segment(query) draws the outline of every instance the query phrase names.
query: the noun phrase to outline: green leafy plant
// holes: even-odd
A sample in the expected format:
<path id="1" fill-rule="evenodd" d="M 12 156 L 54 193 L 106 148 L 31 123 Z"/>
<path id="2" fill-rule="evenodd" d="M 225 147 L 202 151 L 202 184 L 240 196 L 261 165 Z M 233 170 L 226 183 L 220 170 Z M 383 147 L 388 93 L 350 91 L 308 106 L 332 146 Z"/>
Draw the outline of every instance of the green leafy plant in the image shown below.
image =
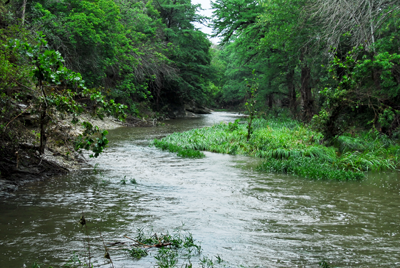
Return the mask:
<path id="1" fill-rule="evenodd" d="M 214 263 L 213 260 L 205 256 L 201 259 L 200 258 L 200 263 L 202 268 L 210 268 L 214 267 Z"/>
<path id="2" fill-rule="evenodd" d="M 228 124 L 229 130 L 232 131 L 238 130 L 239 126 L 240 119 L 237 119 L 233 122 L 235 123 L 229 122 Z"/>
<path id="3" fill-rule="evenodd" d="M 319 262 L 319 266 L 322 268 L 330 268 L 331 266 L 324 260 L 323 260 Z"/>
<path id="4" fill-rule="evenodd" d="M 114 115 L 122 120 L 126 117 L 124 111 L 126 107 L 111 100 L 107 101 L 97 89 L 88 89 L 84 86 L 84 82 L 80 74 L 70 70 L 64 66 L 64 60 L 59 52 L 49 49 L 44 36 L 40 32 L 35 45 L 15 39 L 9 41 L 8 48 L 10 48 L 21 57 L 27 59 L 32 66 L 31 71 L 32 77 L 36 83 L 36 88 L 31 88 L 31 94 L 35 97 L 33 103 L 31 112 L 40 114 L 40 141 L 39 152 L 43 154 L 47 139 L 46 126 L 51 122 L 51 118 L 55 115 L 55 111 L 72 115 L 72 123 L 78 123 L 77 116 L 81 114 L 84 110 L 84 106 L 75 100 L 79 96 L 88 97 L 95 103 L 97 108 L 93 112 L 94 115 L 102 119 L 105 115 Z M 102 131 L 88 122 L 82 122 L 82 125 L 85 129 L 84 133 L 79 136 L 75 142 L 75 149 L 79 151 L 80 149 L 93 150 L 91 157 L 98 157 L 108 143 L 106 136 L 108 131 Z M 100 137 L 93 137 L 98 134 Z"/>
<path id="5" fill-rule="evenodd" d="M 91 268 L 94 267 L 92 263 L 89 267 L 89 264 L 82 261 L 80 257 L 75 252 L 72 257 L 67 261 L 68 262 L 61 267 L 65 268 L 72 268 L 87 267 Z"/>
<path id="6" fill-rule="evenodd" d="M 157 261 L 157 267 L 164 268 L 170 268 L 175 267 L 178 261 L 178 255 L 176 251 L 171 249 L 169 249 L 161 248 L 154 257 Z"/>
<path id="7" fill-rule="evenodd" d="M 131 256 L 136 259 L 139 259 L 148 255 L 148 252 L 145 250 L 140 248 L 136 248 L 134 247 L 130 249 L 126 249 L 126 250 L 129 254 Z"/>

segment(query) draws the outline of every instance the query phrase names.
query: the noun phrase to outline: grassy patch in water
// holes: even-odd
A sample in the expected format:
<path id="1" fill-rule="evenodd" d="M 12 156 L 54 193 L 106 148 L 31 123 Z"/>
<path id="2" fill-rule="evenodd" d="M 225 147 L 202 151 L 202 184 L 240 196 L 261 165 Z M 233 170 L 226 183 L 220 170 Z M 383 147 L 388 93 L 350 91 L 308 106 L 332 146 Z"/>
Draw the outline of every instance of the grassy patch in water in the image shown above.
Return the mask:
<path id="1" fill-rule="evenodd" d="M 363 178 L 364 174 L 361 172 L 356 172 L 343 170 L 335 168 L 328 163 L 322 163 L 315 159 L 295 158 L 283 159 L 285 160 L 277 159 L 270 159 L 258 167 L 260 171 L 261 170 L 272 172 L 285 173 L 294 174 L 303 177 L 313 179 L 345 180 L 358 180 Z"/>
<path id="2" fill-rule="evenodd" d="M 198 150 L 193 149 L 189 148 L 185 148 L 185 147 L 170 143 L 160 140 L 155 139 L 153 142 L 153 145 L 163 150 L 167 150 L 171 152 L 176 152 L 178 156 L 186 158 L 201 158 L 205 157 L 204 153 L 203 153 Z"/>
<path id="3" fill-rule="evenodd" d="M 333 146 L 322 146 L 323 135 L 298 122 L 288 118 L 269 118 L 265 119 L 256 119 L 253 123 L 253 132 L 249 141 L 246 140 L 247 124 L 242 124 L 238 121 L 229 124 L 222 122 L 211 127 L 196 129 L 181 133 L 174 133 L 164 138 L 160 141 L 155 140 L 155 146 L 162 148 L 182 148 L 186 150 L 207 151 L 219 153 L 247 155 L 267 159 L 260 169 L 277 172 L 286 172 L 309 178 L 318 179 L 347 180 L 362 179 L 364 171 L 395 169 L 399 167 L 400 153 L 400 146 L 386 137 L 373 132 L 362 132 L 356 137 L 349 135 L 342 135 L 336 139 Z"/>

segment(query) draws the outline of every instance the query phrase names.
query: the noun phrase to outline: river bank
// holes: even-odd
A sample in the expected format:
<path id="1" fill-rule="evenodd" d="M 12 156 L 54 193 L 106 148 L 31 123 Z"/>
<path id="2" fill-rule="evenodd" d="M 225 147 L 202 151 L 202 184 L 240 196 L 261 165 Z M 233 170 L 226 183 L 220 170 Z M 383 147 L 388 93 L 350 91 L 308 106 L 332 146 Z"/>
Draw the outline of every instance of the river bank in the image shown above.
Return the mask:
<path id="1" fill-rule="evenodd" d="M 72 116 L 67 116 L 62 119 L 58 117 L 58 120 L 48 130 L 50 138 L 49 138 L 43 155 L 39 155 L 37 151 L 38 147 L 38 134 L 37 127 L 31 127 L 26 133 L 31 136 L 27 138 L 28 142 L 21 144 L 22 150 L 18 150 L 13 158 L 5 158 L 0 161 L 0 193 L 0 197 L 12 197 L 19 187 L 27 183 L 44 180 L 56 175 L 71 172 L 76 172 L 89 163 L 84 155 L 75 151 L 72 144 L 66 141 L 78 136 L 84 132 L 83 126 L 79 124 L 71 124 Z M 163 123 L 154 118 L 155 114 L 149 111 L 142 111 L 146 117 L 140 118 L 128 115 L 124 122 L 123 122 L 112 116 L 106 117 L 102 119 L 90 115 L 86 113 L 76 117 L 81 122 L 88 122 L 102 130 L 110 130 L 122 127 L 154 127 Z M 187 105 L 175 118 L 199 118 L 200 116 L 192 112 L 193 111 L 203 114 L 213 112 L 207 108 Z M 34 126 L 37 122 L 33 120 L 30 123 Z M 167 121 L 171 118 L 162 118 Z"/>
<path id="2" fill-rule="evenodd" d="M 73 172 L 80 169 L 87 161 L 84 156 L 74 151 L 70 144 L 66 142 L 62 143 L 53 139 L 49 139 L 43 155 L 38 155 L 35 137 L 33 134 L 29 143 L 24 143 L 21 147 L 25 150 L 18 150 L 14 159 L 3 159 L 0 164 L 3 170 L 0 174 L 0 197 L 8 197 L 13 196 L 15 191 L 21 186 L 27 183 L 47 179 L 55 175 L 69 172 Z M 129 125 L 129 123 L 124 123 L 112 117 L 107 117 L 102 120 L 98 118 L 94 118 L 87 114 L 80 115 L 78 120 L 90 122 L 93 125 L 97 126 L 101 129 L 106 129 L 108 130 Z M 76 137 L 84 131 L 83 127 L 79 125 L 75 125 L 71 123 L 71 118 L 68 117 L 56 123 L 49 131 L 55 132 L 63 131 L 66 137 Z"/>

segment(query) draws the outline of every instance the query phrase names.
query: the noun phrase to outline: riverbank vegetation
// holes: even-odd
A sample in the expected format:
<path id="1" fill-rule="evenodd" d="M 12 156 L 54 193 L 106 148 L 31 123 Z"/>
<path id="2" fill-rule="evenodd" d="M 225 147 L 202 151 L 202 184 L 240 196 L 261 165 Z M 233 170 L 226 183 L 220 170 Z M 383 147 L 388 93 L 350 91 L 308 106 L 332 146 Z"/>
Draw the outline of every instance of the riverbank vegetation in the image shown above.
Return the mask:
<path id="1" fill-rule="evenodd" d="M 284 117 L 269 116 L 269 117 L 255 119 L 252 124 L 252 135 L 247 141 L 248 129 L 248 124 L 244 124 L 238 120 L 228 124 L 222 122 L 212 127 L 196 129 L 181 133 L 175 133 L 164 138 L 160 141 L 155 140 L 155 144 L 162 144 L 167 147 L 206 151 L 229 154 L 238 154 L 259 157 L 266 160 L 259 168 L 266 171 L 289 173 L 313 179 L 350 180 L 357 180 L 363 178 L 365 171 L 393 170 L 399 167 L 400 159 L 400 146 L 392 140 L 376 131 L 363 131 L 357 137 L 350 133 L 339 136 L 330 144 L 326 144 L 322 133 L 314 130 L 300 122 Z"/>
<path id="2" fill-rule="evenodd" d="M 185 148 L 178 145 L 177 145 L 160 140 L 154 140 L 153 142 L 154 146 L 155 146 L 163 150 L 166 150 L 170 152 L 177 153 L 178 156 L 186 158 L 200 158 L 205 157 L 204 153 L 203 153 L 198 150 L 190 148 Z"/>
<path id="3" fill-rule="evenodd" d="M 218 103 L 223 107 L 233 106 L 243 108 L 249 97 L 247 90 L 248 80 L 254 71 L 258 79 L 257 102 L 258 109 L 271 111 L 287 107 L 292 118 L 311 124 L 324 135 L 324 139 L 332 141 L 352 129 L 373 130 L 394 139 L 400 138 L 400 77 L 399 48 L 400 6 L 398 1 L 388 0 L 383 1 L 367 0 L 360 1 L 306 0 L 288 0 L 260 1 L 246 0 L 239 2 L 235 0 L 218 0 L 213 2 L 214 16 L 211 25 L 216 36 L 221 37 L 221 44 L 213 62 L 217 62 L 223 75 L 218 82 Z"/>
<path id="4" fill-rule="evenodd" d="M 400 4 L 392 0 L 378 1 L 288 0 L 260 1 L 246 0 L 239 2 L 235 0 L 217 0 L 212 3 L 214 10 L 211 26 L 215 35 L 222 39 L 213 62 L 217 62 L 223 76 L 218 81 L 218 102 L 221 107 L 237 107 L 247 111 L 251 102 L 259 112 L 274 115 L 265 121 L 249 122 L 248 136 L 252 133 L 248 143 L 243 141 L 245 126 L 238 126 L 237 130 L 230 129 L 228 124 L 169 137 L 164 140 L 184 147 L 225 153 L 237 153 L 256 156 L 268 159 L 260 168 L 268 171 L 287 172 L 313 178 L 360 179 L 363 171 L 393 169 L 397 168 L 399 157 L 398 144 L 400 136 L 400 60 L 399 52 Z M 277 115 L 281 109 L 286 109 L 292 121 L 281 121 Z M 256 95 L 249 94 L 249 88 L 256 88 Z M 286 127 L 294 123 L 295 128 Z"/>
<path id="5" fill-rule="evenodd" d="M 139 117 L 141 122 L 149 117 L 175 116 L 176 110 L 182 112 L 184 103 L 193 102 L 203 105 L 211 101 L 209 83 L 214 73 L 211 66 L 210 42 L 204 33 L 194 27 L 193 22 L 203 22 L 204 18 L 196 13 L 200 7 L 187 0 L 173 1 L 128 1 L 122 0 L 68 1 L 9 1 L 1 0 L 0 5 L 0 139 L 1 143 L 0 168 L 1 175 L 8 176 L 15 173 L 41 174 L 46 170 L 37 167 L 44 161 L 45 149 L 66 159 L 75 159 L 76 153 L 84 149 L 91 150 L 96 158 L 107 145 L 106 131 L 79 117 L 83 112 L 101 119 L 110 114 L 122 120 L 128 115 Z M 53 167 L 59 172 L 66 169 L 53 161 Z M 83 128 L 77 133 L 69 130 L 77 125 Z"/>

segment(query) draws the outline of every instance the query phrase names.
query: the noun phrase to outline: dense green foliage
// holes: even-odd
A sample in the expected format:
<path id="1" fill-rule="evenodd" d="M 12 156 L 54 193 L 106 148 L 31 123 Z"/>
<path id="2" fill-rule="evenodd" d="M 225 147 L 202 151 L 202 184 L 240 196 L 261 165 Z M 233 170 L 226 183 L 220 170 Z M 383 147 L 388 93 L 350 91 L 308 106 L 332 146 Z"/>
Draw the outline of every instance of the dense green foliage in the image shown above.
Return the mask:
<path id="1" fill-rule="evenodd" d="M 78 102 L 77 99 L 86 97 L 90 99 L 96 108 L 92 109 L 92 115 L 102 118 L 107 115 L 113 115 L 121 119 L 125 118 L 124 105 L 117 104 L 112 100 L 106 101 L 104 96 L 97 89 L 86 89 L 80 74 L 72 71 L 64 66 L 64 59 L 58 51 L 48 49 L 47 42 L 40 33 L 34 44 L 18 39 L 3 40 L 4 56 L 1 60 L 5 73 L 2 80 L 1 97 L 4 105 L 1 111 L 0 136 L 3 143 L 1 149 L 3 157 L 7 157 L 11 150 L 18 150 L 22 142 L 31 143 L 33 138 L 29 136 L 29 130 L 37 130 L 40 142 L 38 149 L 39 153 L 44 155 L 49 129 L 52 125 L 56 125 L 59 118 L 68 115 L 72 116 L 72 124 L 80 123 L 78 117 L 84 111 L 85 105 Z M 77 150 L 81 148 L 94 151 L 91 156 L 97 157 L 103 150 L 108 142 L 106 137 L 107 131 L 102 131 L 88 122 L 81 122 L 85 130 L 74 142 Z M 26 120 L 12 122 L 24 113 L 37 116 L 37 128 L 30 126 Z M 20 70 L 24 76 L 18 81 Z M 21 107 L 26 107 L 21 113 Z"/>
<path id="2" fill-rule="evenodd" d="M 205 19 L 197 14 L 200 5 L 193 5 L 189 0 L 171 1 L 151 1 L 103 0 L 87 1 L 65 0 L 61 1 L 47 0 L 28 1 L 22 8 L 25 12 L 21 15 L 21 0 L 1 5 L 1 15 L 3 28 L 7 29 L 20 23 L 18 18 L 22 17 L 28 33 L 35 37 L 40 30 L 45 35 L 49 48 L 59 52 L 65 60 L 65 67 L 81 74 L 86 86 L 99 88 L 117 101 L 129 105 L 129 112 L 137 114 L 141 102 L 153 109 L 168 111 L 170 104 L 182 105 L 190 99 L 203 104 L 211 100 L 208 95 L 209 80 L 213 75 L 210 65 L 211 58 L 209 50 L 211 44 L 206 35 L 193 26 L 193 22 L 201 22 Z M 14 37 L 11 33 L 9 37 Z"/>
<path id="3" fill-rule="evenodd" d="M 306 122 L 312 121 L 313 126 L 324 134 L 324 139 L 331 142 L 354 126 L 363 130 L 376 129 L 381 133 L 393 137 L 399 137 L 400 115 L 399 35 L 400 4 L 394 0 L 376 1 L 290 0 L 243 0 L 219 0 L 213 2 L 214 14 L 212 25 L 216 35 L 222 37 L 220 51 L 213 62 L 222 62 L 220 72 L 224 72 L 224 78 L 220 78 L 218 101 L 223 106 L 235 106 L 244 104 L 247 98 L 244 79 L 249 78 L 251 70 L 255 69 L 259 79 L 258 107 L 267 107 L 271 110 L 283 107 L 289 108 L 293 117 Z"/>
<path id="4" fill-rule="evenodd" d="M 399 167 L 400 153 L 400 146 L 378 133 L 366 132 L 359 139 L 351 136 L 339 136 L 334 146 L 322 146 L 323 135 L 310 129 L 302 124 L 287 118 L 278 119 L 271 117 L 267 119 L 256 119 L 253 123 L 253 134 L 247 142 L 247 124 L 240 124 L 238 120 L 234 123 L 225 124 L 223 123 L 205 128 L 192 130 L 182 133 L 175 133 L 159 141 L 154 141 L 157 143 L 178 148 L 197 150 L 205 150 L 220 153 L 248 155 L 267 159 L 264 164 L 259 168 L 269 171 L 291 173 L 304 177 L 316 179 L 354 180 L 364 177 L 362 171 L 395 169 Z"/>
<path id="5" fill-rule="evenodd" d="M 141 117 L 146 116 L 144 112 L 151 110 L 167 114 L 189 102 L 204 104 L 212 102 L 210 94 L 210 78 L 215 79 L 211 65 L 210 43 L 205 34 L 194 27 L 193 22 L 201 22 L 205 19 L 197 14 L 200 5 L 192 5 L 189 0 L 172 1 L 82 0 L 35 0 L 33 1 L 0 1 L 0 31 L 1 35 L 0 84 L 1 103 L 0 118 L 2 149 L 10 152 L 12 158 L 15 151 L 22 149 L 21 143 L 33 149 L 39 141 L 39 152 L 43 155 L 45 147 L 56 144 L 69 146 L 68 153 L 74 150 L 89 149 L 93 151 L 92 156 L 98 156 L 107 144 L 106 132 L 87 122 L 83 122 L 84 132 L 77 138 L 68 137 L 59 122 L 69 115 L 73 124 L 78 124 L 78 116 L 84 112 L 100 118 L 111 114 L 123 120 L 125 107 L 128 113 Z M 150 116 L 158 116 L 155 112 Z"/>

